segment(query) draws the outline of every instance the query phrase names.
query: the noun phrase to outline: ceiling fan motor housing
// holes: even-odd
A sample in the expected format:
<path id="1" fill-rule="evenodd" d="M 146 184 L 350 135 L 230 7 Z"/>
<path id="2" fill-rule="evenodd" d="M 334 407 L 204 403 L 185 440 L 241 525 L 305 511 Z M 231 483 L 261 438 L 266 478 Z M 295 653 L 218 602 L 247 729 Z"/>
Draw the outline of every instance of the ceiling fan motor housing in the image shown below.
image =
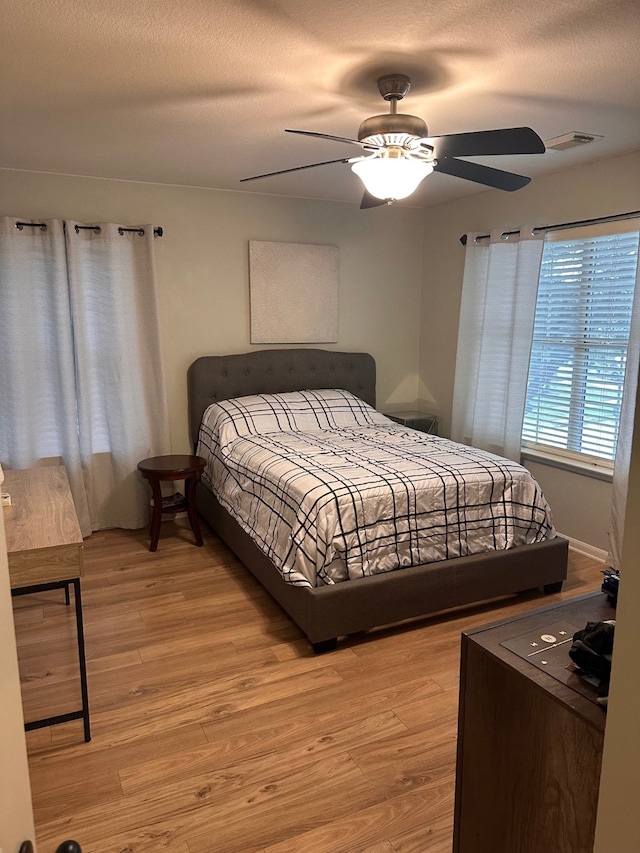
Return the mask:
<path id="1" fill-rule="evenodd" d="M 408 94 L 411 86 L 411 81 L 409 76 L 397 73 L 384 75 L 378 78 L 377 83 L 379 94 L 386 100 L 400 100 Z"/>
<path id="2" fill-rule="evenodd" d="M 411 140 L 417 138 L 424 138 L 428 136 L 427 124 L 418 117 L 406 114 L 396 114 L 385 114 L 372 116 L 361 123 L 358 133 L 358 141 L 376 146 L 393 145 L 405 145 Z"/>

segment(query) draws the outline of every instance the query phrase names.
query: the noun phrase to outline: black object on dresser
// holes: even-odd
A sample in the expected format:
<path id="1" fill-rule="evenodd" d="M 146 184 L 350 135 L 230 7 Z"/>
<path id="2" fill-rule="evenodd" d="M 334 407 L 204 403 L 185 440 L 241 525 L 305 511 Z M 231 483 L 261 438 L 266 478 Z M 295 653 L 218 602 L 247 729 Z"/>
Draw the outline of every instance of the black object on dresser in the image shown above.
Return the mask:
<path id="1" fill-rule="evenodd" d="M 602 593 L 592 593 L 463 633 L 462 640 L 454 837 L 453 853 L 592 853 L 606 714 L 596 702 L 597 689 L 570 669 L 571 628 L 583 628 L 587 622 L 615 618 L 615 612 Z"/>

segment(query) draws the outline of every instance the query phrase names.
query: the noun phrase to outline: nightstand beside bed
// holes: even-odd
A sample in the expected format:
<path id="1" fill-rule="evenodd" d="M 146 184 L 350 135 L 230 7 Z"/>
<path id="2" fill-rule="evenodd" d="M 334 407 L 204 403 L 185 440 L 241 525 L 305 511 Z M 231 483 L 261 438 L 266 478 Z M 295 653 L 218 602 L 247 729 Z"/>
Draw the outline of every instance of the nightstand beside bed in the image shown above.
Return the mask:
<path id="1" fill-rule="evenodd" d="M 400 424 L 422 432 L 434 435 L 438 435 L 438 419 L 436 415 L 421 412 L 415 410 L 390 413 L 385 416 Z"/>

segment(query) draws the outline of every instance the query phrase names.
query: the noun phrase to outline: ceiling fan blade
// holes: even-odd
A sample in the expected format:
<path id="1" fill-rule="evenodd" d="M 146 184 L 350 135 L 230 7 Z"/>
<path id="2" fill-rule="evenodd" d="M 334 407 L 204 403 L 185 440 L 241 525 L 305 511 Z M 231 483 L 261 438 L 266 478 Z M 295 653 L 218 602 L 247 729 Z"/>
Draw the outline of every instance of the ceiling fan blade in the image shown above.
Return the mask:
<path id="1" fill-rule="evenodd" d="M 434 148 L 436 158 L 470 156 L 523 154 L 544 153 L 546 149 L 543 141 L 531 128 L 525 127 L 500 129 L 454 134 L 426 138 L 420 141 Z"/>
<path id="2" fill-rule="evenodd" d="M 387 202 L 372 195 L 372 194 L 365 190 L 362 199 L 360 206 L 360 209 L 368 209 L 376 206 L 385 205 Z"/>
<path id="3" fill-rule="evenodd" d="M 355 139 L 348 138 L 332 135 L 316 132 L 305 131 L 299 130 L 285 129 L 285 132 L 325 139 L 353 144 L 373 150 L 377 150 L 377 146 L 372 146 L 361 142 Z"/>
<path id="4" fill-rule="evenodd" d="M 472 181 L 494 188 L 509 191 L 514 191 L 522 188 L 530 182 L 531 178 L 479 164 L 452 158 L 443 158 L 435 164 L 434 171 L 440 172 Z"/>
<path id="5" fill-rule="evenodd" d="M 293 172 L 316 167 L 338 163 L 348 163 L 350 158 L 342 158 L 333 160 L 310 164 L 277 171 L 249 177 L 240 180 L 240 182 L 244 182 L 277 175 Z"/>

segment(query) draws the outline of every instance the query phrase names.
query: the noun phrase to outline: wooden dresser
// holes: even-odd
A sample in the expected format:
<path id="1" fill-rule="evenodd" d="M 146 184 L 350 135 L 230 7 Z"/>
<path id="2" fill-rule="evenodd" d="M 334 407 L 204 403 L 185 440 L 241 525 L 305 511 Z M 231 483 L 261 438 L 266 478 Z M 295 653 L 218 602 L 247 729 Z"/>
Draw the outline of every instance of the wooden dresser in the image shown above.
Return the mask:
<path id="1" fill-rule="evenodd" d="M 615 611 L 599 591 L 462 634 L 460 700 L 454 838 L 454 853 L 592 853 L 606 713 L 596 702 L 596 689 L 565 667 L 572 664 L 567 652 L 573 632 L 567 627 L 583 628 L 588 621 L 615 619 Z M 527 656 L 533 655 L 539 665 L 534 665 Z"/>

